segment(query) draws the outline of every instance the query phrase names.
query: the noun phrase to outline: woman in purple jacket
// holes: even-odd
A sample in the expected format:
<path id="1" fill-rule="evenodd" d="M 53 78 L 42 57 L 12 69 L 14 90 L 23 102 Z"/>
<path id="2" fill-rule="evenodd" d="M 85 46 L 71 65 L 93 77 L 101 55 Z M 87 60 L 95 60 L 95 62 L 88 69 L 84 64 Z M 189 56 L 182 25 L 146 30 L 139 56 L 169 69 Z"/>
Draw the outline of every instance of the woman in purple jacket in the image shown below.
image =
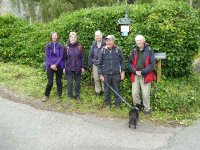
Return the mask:
<path id="1" fill-rule="evenodd" d="M 77 38 L 77 34 L 74 32 L 70 32 L 69 37 L 69 41 L 66 46 L 66 48 L 64 52 L 65 68 L 65 72 L 67 79 L 67 94 L 69 98 L 74 98 L 78 101 L 80 101 L 80 83 L 81 73 L 83 73 L 85 71 L 84 66 L 85 65 L 84 52 L 82 47 L 78 41 Z M 73 90 L 72 92 L 73 86 L 73 80 L 75 80 L 75 98 L 73 95 Z"/>
<path id="2" fill-rule="evenodd" d="M 62 75 L 64 66 L 63 55 L 64 47 L 59 42 L 58 44 L 58 39 L 59 39 L 58 35 L 56 32 L 52 32 L 50 35 L 50 38 L 51 42 L 47 43 L 45 49 L 45 55 L 46 63 L 45 68 L 46 66 L 46 71 L 48 82 L 46 86 L 45 92 L 45 96 L 43 102 L 45 102 L 49 100 L 50 92 L 52 88 L 53 84 L 54 73 L 56 75 L 57 93 L 57 97 L 59 101 L 60 101 L 62 93 Z"/>

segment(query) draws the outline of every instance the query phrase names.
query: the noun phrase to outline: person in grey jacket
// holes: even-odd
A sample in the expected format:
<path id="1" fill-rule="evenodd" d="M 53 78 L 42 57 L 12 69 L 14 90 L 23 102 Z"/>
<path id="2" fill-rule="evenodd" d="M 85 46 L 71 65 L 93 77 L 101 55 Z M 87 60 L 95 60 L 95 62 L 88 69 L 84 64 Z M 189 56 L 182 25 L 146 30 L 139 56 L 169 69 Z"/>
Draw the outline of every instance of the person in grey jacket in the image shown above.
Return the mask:
<path id="1" fill-rule="evenodd" d="M 100 80 L 101 80 L 108 83 L 116 92 L 120 94 L 120 81 L 124 79 L 125 77 L 125 60 L 122 51 L 119 47 L 115 45 L 115 36 L 113 35 L 108 35 L 106 38 L 106 44 L 102 49 L 100 54 L 98 68 L 98 72 L 100 76 Z M 111 105 L 111 100 L 110 89 L 104 82 L 104 92 L 106 109 L 109 109 Z M 118 109 L 120 107 L 121 101 L 119 97 L 115 94 L 114 93 L 115 101 L 115 105 Z"/>
<path id="2" fill-rule="evenodd" d="M 104 91 L 104 87 L 103 83 L 100 82 L 100 80 L 98 72 L 98 67 L 97 67 L 99 59 L 100 52 L 102 48 L 106 44 L 101 31 L 96 31 L 95 34 L 95 40 L 92 45 L 90 49 L 90 50 L 88 58 L 88 64 L 92 71 L 92 75 L 94 79 L 95 89 L 96 95 L 98 96 Z"/>

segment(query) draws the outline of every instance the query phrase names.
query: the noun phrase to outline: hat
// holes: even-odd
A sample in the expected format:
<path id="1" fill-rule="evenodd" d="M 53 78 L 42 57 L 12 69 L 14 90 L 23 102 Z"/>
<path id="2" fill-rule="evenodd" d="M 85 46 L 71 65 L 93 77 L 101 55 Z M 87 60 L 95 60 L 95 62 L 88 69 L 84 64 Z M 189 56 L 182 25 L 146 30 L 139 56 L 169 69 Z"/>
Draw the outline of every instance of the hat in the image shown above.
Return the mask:
<path id="1" fill-rule="evenodd" d="M 104 39 L 111 39 L 115 40 L 115 36 L 113 35 L 109 35 Z"/>

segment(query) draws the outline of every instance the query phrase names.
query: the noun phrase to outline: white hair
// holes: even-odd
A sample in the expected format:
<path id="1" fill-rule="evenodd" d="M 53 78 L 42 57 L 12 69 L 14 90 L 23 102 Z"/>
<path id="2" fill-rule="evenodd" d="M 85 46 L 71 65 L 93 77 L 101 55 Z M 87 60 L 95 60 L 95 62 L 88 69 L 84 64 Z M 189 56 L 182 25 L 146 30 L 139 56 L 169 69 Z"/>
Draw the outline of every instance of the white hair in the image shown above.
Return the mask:
<path id="1" fill-rule="evenodd" d="M 101 31 L 99 30 L 95 32 L 95 36 L 96 36 L 98 35 L 103 36 Z"/>
<path id="2" fill-rule="evenodd" d="M 136 41 L 137 40 L 141 40 L 145 42 L 145 40 L 144 36 L 139 34 L 140 35 L 136 35 L 135 40 Z"/>
<path id="3" fill-rule="evenodd" d="M 76 36 L 77 38 L 77 36 L 76 32 L 70 32 L 69 37 L 74 36 Z"/>

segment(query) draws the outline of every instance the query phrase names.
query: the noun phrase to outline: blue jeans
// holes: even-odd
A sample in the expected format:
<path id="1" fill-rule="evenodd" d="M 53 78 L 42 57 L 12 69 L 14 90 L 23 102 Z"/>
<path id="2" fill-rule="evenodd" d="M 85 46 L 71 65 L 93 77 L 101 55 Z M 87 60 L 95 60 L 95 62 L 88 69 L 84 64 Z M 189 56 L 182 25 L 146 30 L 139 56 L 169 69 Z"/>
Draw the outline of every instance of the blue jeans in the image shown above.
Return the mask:
<path id="1" fill-rule="evenodd" d="M 66 73 L 67 83 L 67 95 L 70 97 L 74 96 L 73 95 L 73 79 L 75 82 L 75 95 L 76 97 L 80 97 L 80 83 L 81 73 L 77 73 L 74 71 L 69 72 L 67 75 Z"/>

